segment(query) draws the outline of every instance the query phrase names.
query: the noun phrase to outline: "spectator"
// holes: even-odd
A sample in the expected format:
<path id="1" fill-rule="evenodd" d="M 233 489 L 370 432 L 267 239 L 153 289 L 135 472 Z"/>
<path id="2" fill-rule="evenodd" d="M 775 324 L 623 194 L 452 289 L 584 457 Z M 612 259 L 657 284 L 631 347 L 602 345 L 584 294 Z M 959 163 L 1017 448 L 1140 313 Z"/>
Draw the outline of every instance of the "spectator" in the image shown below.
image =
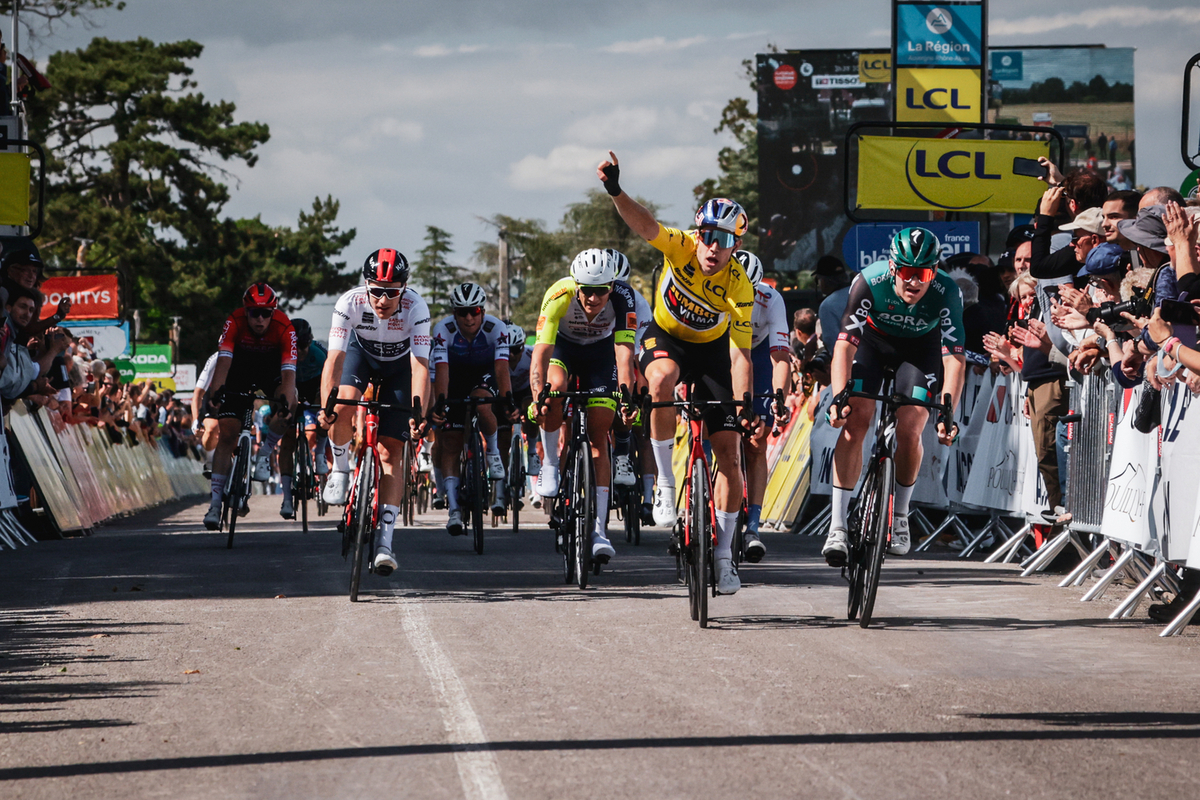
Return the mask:
<path id="1" fill-rule="evenodd" d="M 834 256 L 822 256 L 814 269 L 818 291 L 826 296 L 818 308 L 818 315 L 820 323 L 820 338 L 822 346 L 832 354 L 840 328 L 841 319 L 848 301 L 851 282 L 841 261 Z"/>
<path id="2" fill-rule="evenodd" d="M 1118 166 L 1114 168 L 1111 176 L 1108 181 L 1109 186 L 1115 191 L 1127 191 L 1132 189 L 1132 185 L 1127 178 L 1122 168 Z"/>
<path id="3" fill-rule="evenodd" d="M 25 393 L 39 376 L 48 369 L 55 358 L 67 348 L 68 340 L 60 329 L 51 329 L 48 333 L 48 346 L 44 347 L 37 360 L 33 359 L 27 346 L 19 342 L 23 339 L 29 340 L 25 333 L 33 323 L 33 315 L 39 299 L 37 292 L 21 286 L 13 286 L 10 291 L 6 307 L 8 314 L 0 340 L 3 344 L 5 365 L 0 377 L 0 396 L 7 400 L 13 400 Z"/>
<path id="4" fill-rule="evenodd" d="M 1134 191 L 1115 191 L 1108 196 L 1101 208 L 1104 221 L 1104 237 L 1106 242 L 1122 244 L 1127 241 L 1120 236 L 1116 224 L 1123 219 L 1133 219 L 1137 216 L 1138 204 L 1143 195 Z M 1128 243 L 1125 249 L 1133 249 L 1132 243 Z"/>
<path id="5" fill-rule="evenodd" d="M 819 342 L 816 335 L 818 321 L 817 314 L 812 308 L 800 308 L 793 314 L 793 329 L 789 338 L 793 354 L 802 364 L 808 361 L 815 354 Z"/>

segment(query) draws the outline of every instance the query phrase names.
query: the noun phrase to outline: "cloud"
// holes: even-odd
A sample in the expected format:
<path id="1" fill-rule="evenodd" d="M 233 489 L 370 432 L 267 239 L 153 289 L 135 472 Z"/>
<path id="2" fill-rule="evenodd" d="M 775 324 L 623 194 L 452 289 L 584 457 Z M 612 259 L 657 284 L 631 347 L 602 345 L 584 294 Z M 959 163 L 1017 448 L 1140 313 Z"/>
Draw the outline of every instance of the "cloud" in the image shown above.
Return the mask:
<path id="1" fill-rule="evenodd" d="M 596 183 L 595 168 L 605 154 L 595 148 L 572 145 L 554 147 L 547 156 L 528 155 L 510 167 L 509 183 L 515 189 L 531 191 L 589 188 Z M 642 179 L 674 178 L 690 181 L 699 179 L 712 172 L 718 148 L 701 146 L 675 146 L 632 152 L 622 157 L 623 168 Z"/>
<path id="2" fill-rule="evenodd" d="M 423 58 L 434 58 L 462 54 L 471 54 L 485 49 L 483 45 L 460 45 L 454 48 L 448 47 L 442 44 L 435 44 L 418 47 L 412 52 L 415 56 Z"/>
<path id="3" fill-rule="evenodd" d="M 594 145 L 598 147 L 615 146 L 622 142 L 645 138 L 655 130 L 659 123 L 660 117 L 659 110 L 651 107 L 619 107 L 608 112 L 591 115 L 571 124 L 565 131 L 565 135 L 568 140 L 582 144 Z"/>
<path id="4" fill-rule="evenodd" d="M 623 41 L 601 48 L 601 52 L 617 54 L 641 54 L 684 49 L 695 45 L 707 43 L 710 39 L 706 36 L 701 35 L 694 37 L 670 41 L 661 36 L 634 41 Z"/>
<path id="5" fill-rule="evenodd" d="M 1111 7 L 1087 10 L 1080 13 L 1064 13 L 1051 16 L 1031 17 L 1015 20 L 994 20 L 989 22 L 989 35 L 1024 35 L 1049 32 L 1074 27 L 1094 28 L 1116 26 L 1124 27 L 1154 25 L 1200 25 L 1200 8 L 1155 9 L 1135 6 L 1131 7 Z"/>

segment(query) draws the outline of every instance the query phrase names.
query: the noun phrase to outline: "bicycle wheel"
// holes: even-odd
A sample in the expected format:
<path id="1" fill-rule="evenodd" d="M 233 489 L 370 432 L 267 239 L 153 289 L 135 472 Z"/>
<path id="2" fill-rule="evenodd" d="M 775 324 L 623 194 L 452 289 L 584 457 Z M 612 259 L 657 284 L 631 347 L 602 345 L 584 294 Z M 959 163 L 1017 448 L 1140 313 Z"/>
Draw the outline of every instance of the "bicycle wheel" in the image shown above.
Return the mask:
<path id="1" fill-rule="evenodd" d="M 507 477 L 507 491 L 509 507 L 512 518 L 512 530 L 515 535 L 519 530 L 519 514 L 523 499 L 526 475 L 521 428 L 517 426 L 512 435 L 511 439 Z"/>
<path id="2" fill-rule="evenodd" d="M 693 465 L 691 491 L 692 539 L 691 545 L 694 557 L 692 590 L 695 595 L 696 618 L 701 628 L 706 628 L 708 621 L 708 597 L 711 584 L 710 577 L 712 537 L 711 512 L 711 501 L 708 482 L 707 465 L 703 460 L 697 459 Z"/>
<path id="3" fill-rule="evenodd" d="M 232 548 L 235 530 L 241 507 L 248 497 L 248 473 L 250 457 L 250 442 L 248 438 L 244 438 L 239 442 L 235 457 L 235 462 L 226 491 L 226 500 L 228 504 L 229 524 L 227 543 L 227 550 Z"/>
<path id="4" fill-rule="evenodd" d="M 890 536 L 892 521 L 892 496 L 894 489 L 894 465 L 891 459 L 885 457 L 878 462 L 878 481 L 874 489 L 875 500 L 873 518 L 869 527 L 863 526 L 868 538 L 865 547 L 866 562 L 863 567 L 864 577 L 864 586 L 862 607 L 859 625 L 864 628 L 869 626 L 872 615 L 886 549 Z"/>
<path id="5" fill-rule="evenodd" d="M 404 495 L 401 508 L 402 514 L 402 523 L 406 528 L 414 524 L 417 478 L 413 442 L 405 441 L 403 450 L 402 467 L 401 473 L 404 479 Z"/>
<path id="6" fill-rule="evenodd" d="M 353 538 L 353 560 L 351 566 L 350 597 L 351 602 L 357 602 L 364 557 L 364 551 L 373 533 L 374 524 L 373 509 L 373 496 L 376 488 L 375 461 L 370 450 L 364 452 L 359 464 L 355 485 L 353 521 L 351 534 Z M 365 557 L 370 558 L 371 554 L 367 552 Z"/>
<path id="7" fill-rule="evenodd" d="M 303 532 L 308 533 L 308 514 L 307 503 L 311 490 L 312 481 L 310 455 L 306 440 L 301 431 L 301 437 L 299 437 L 293 458 L 293 480 L 292 484 L 293 506 L 299 504 Z"/>
<path id="8" fill-rule="evenodd" d="M 590 534 L 596 517 L 590 447 L 585 445 L 576 450 L 575 478 L 570 497 L 572 505 L 576 508 L 574 531 L 574 551 L 576 582 L 579 589 L 586 589 L 590 565 Z"/>
<path id="9" fill-rule="evenodd" d="M 484 509 L 487 499 L 485 494 L 490 487 L 485 471 L 485 467 L 477 428 L 473 428 L 472 446 L 468 465 L 468 469 L 472 477 L 471 483 L 472 487 L 469 504 L 474 549 L 477 554 L 482 554 L 484 550 Z"/>
<path id="10" fill-rule="evenodd" d="M 865 572 L 864 567 L 866 559 L 864 543 L 866 539 L 864 521 L 873 519 L 876 498 L 875 489 L 878 479 L 877 471 L 873 468 L 868 471 L 855 510 L 851 513 L 847 534 L 847 564 L 845 568 L 845 576 L 849 584 L 847 615 L 848 620 L 856 620 L 862 605 Z"/>

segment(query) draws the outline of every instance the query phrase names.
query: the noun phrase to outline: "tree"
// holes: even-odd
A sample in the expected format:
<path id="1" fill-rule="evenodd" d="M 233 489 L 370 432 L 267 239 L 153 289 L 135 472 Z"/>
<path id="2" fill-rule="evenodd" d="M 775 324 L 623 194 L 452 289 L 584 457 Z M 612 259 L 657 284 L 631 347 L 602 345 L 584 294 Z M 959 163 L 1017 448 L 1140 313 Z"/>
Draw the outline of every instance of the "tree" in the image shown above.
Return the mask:
<path id="1" fill-rule="evenodd" d="M 467 272 L 464 268 L 451 265 L 448 260 L 448 256 L 453 250 L 451 233 L 431 225 L 426 227 L 426 245 L 419 253 L 419 257 L 414 263 L 413 280 L 423 288 L 421 294 L 428 304 L 433 318 L 445 315 L 453 288 L 465 279 Z"/>
<path id="2" fill-rule="evenodd" d="M 209 101 L 197 90 L 188 62 L 200 57 L 203 47 L 192 41 L 158 44 L 144 38 L 120 43 L 97 37 L 86 48 L 52 54 L 45 73 L 54 87 L 34 97 L 30 111 L 32 135 L 48 146 L 45 243 L 40 245 L 49 267 L 73 268 L 77 239 L 95 240 L 89 254 L 92 267 L 111 267 L 126 277 L 125 308 L 143 308 L 146 336 L 165 340 L 172 315 L 185 318 L 182 356 L 197 359 L 211 351 L 225 315 L 238 304 L 247 284 L 266 278 L 291 306 L 348 287 L 354 278 L 342 275 L 345 264 L 331 259 L 351 241 L 355 231 L 339 232 L 335 225 L 339 205 L 331 198 L 314 200 L 311 212 L 300 212 L 297 229 L 268 226 L 259 219 L 235 220 L 220 217 L 230 191 L 220 179 L 229 175 L 223 164 L 238 161 L 252 168 L 270 132 L 264 123 L 234 121 L 235 104 Z"/>
<path id="3" fill-rule="evenodd" d="M 19 10 L 21 25 L 29 36 L 36 39 L 52 33 L 56 23 L 69 19 L 79 19 L 87 26 L 93 25 L 91 13 L 112 8 L 124 10 L 126 2 L 115 0 L 20 0 Z M 14 0 L 0 0 L 0 15 L 11 17 L 15 3 Z"/>

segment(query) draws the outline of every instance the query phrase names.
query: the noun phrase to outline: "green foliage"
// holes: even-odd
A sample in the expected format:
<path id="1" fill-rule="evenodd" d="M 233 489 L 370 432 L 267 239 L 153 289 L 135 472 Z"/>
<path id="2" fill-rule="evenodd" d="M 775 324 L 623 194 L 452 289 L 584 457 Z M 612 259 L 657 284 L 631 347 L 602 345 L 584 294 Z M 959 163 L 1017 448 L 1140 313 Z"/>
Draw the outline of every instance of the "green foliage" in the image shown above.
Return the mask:
<path id="1" fill-rule="evenodd" d="M 418 257 L 413 263 L 412 282 L 419 285 L 422 296 L 429 305 L 432 317 L 435 321 L 446 314 L 451 292 L 457 284 L 469 279 L 466 268 L 450 265 L 448 255 L 453 252 L 452 237 L 449 232 L 431 225 L 426 227 L 426 246 L 419 252 Z"/>
<path id="2" fill-rule="evenodd" d="M 354 230 L 342 232 L 335 225 L 339 204 L 330 197 L 314 200 L 311 211 L 300 211 L 297 228 L 267 226 L 261 219 L 235 220 L 220 217 L 230 191 L 220 179 L 229 176 L 222 163 L 256 164 L 256 149 L 270 138 L 266 124 L 234 121 L 235 104 L 209 101 L 197 89 L 189 62 L 201 56 L 203 46 L 191 41 L 157 44 L 145 38 L 121 43 L 97 37 L 86 48 L 52 54 L 44 72 L 54 87 L 33 97 L 30 112 L 32 136 L 49 147 L 46 229 L 40 246 L 50 268 L 72 268 L 78 238 L 93 240 L 89 266 L 115 269 L 126 276 L 125 308 L 143 308 L 144 338 L 165 340 L 171 316 L 183 316 L 182 357 L 199 359 L 212 350 L 225 316 L 238 305 L 247 284 L 266 279 L 293 309 L 319 294 L 342 291 L 355 281 L 342 273 L 346 264 L 331 260 L 353 240 Z"/>
<path id="3" fill-rule="evenodd" d="M 1133 87 L 1129 84 L 1118 82 L 1110 85 L 1102 75 L 1096 75 L 1087 84 L 1076 80 L 1068 87 L 1060 77 L 1051 77 L 1042 82 L 1034 83 L 1027 89 L 1013 89 L 1005 88 L 1002 95 L 1002 100 L 1005 105 L 1022 105 L 1036 103 L 1111 103 L 1133 102 Z"/>

